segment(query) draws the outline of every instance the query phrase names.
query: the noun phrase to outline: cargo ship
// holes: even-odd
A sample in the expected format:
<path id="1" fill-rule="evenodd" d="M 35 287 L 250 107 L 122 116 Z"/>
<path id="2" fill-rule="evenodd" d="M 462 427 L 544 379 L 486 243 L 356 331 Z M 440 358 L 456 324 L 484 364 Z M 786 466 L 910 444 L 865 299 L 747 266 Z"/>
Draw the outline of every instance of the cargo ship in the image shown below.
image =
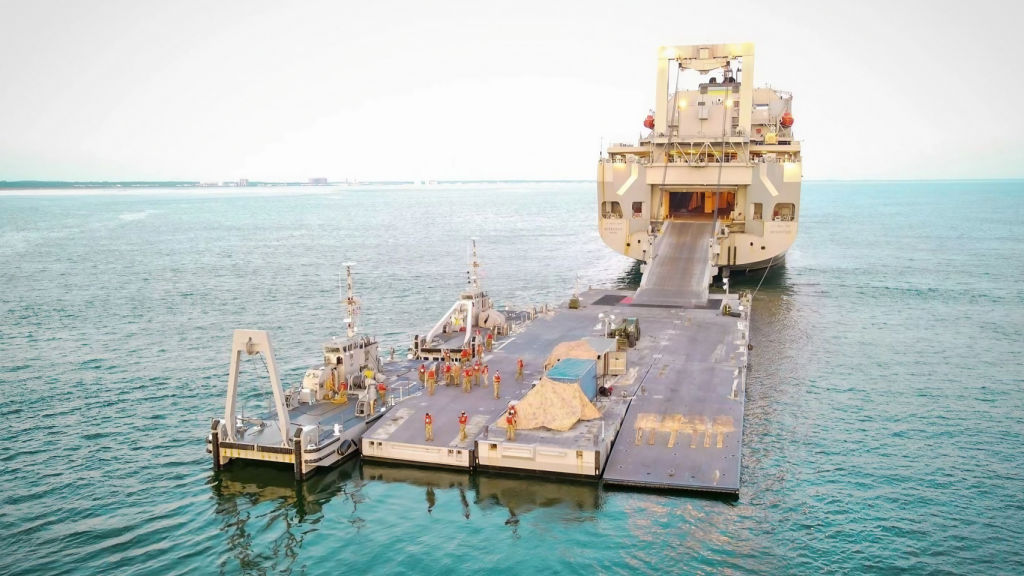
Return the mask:
<path id="1" fill-rule="evenodd" d="M 611 143 L 598 162 L 597 178 L 600 236 L 614 250 L 649 265 L 654 257 L 652 244 L 667 222 L 686 222 L 693 226 L 675 226 L 692 230 L 710 228 L 717 220 L 720 249 L 715 256 L 713 273 L 726 278 L 731 271 L 760 269 L 782 263 L 798 232 L 802 170 L 801 146 L 794 136 L 793 94 L 768 86 L 754 86 L 755 51 L 752 43 L 663 46 L 658 52 L 654 110 L 643 120 L 646 132 L 636 143 Z"/>

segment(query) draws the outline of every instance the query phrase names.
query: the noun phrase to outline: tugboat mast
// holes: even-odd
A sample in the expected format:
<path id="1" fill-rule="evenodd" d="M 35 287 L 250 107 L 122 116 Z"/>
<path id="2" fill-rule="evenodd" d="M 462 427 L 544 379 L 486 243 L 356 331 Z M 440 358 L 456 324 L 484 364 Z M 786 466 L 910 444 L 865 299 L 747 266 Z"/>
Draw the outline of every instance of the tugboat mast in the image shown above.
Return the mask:
<path id="1" fill-rule="evenodd" d="M 347 317 L 343 320 L 347 323 L 347 333 L 349 340 L 355 336 L 357 329 L 355 325 L 355 318 L 358 313 L 358 300 L 354 297 L 353 282 L 351 267 L 356 264 L 349 262 L 342 265 L 346 267 L 347 285 L 347 297 L 341 298 L 341 302 L 346 306 Z"/>
<path id="2" fill-rule="evenodd" d="M 480 289 L 479 275 L 480 263 L 477 256 L 476 245 L 476 238 L 472 238 L 472 258 L 470 264 L 471 267 L 469 272 L 470 282 L 474 291 L 476 291 Z"/>

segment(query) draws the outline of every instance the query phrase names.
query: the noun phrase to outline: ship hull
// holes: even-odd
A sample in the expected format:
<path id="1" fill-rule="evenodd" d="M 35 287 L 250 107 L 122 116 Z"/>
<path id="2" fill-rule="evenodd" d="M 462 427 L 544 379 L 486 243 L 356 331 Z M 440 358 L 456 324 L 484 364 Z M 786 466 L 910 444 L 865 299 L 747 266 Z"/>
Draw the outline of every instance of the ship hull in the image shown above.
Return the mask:
<path id="1" fill-rule="evenodd" d="M 780 254 L 772 258 L 750 263 L 733 265 L 722 268 L 723 274 L 727 278 L 732 272 L 748 272 L 760 270 L 768 268 L 769 266 L 773 268 L 784 264 L 788 251 L 785 251 Z"/>

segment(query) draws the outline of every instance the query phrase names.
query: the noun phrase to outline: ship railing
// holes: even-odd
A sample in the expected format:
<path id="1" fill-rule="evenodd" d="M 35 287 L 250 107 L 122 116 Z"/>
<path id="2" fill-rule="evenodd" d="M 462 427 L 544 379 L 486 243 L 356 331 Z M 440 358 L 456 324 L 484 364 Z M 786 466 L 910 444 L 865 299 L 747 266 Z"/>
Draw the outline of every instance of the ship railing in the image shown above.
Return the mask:
<path id="1" fill-rule="evenodd" d="M 394 392 L 388 397 L 387 401 L 392 405 L 403 400 L 407 397 L 413 395 L 421 385 L 418 381 L 407 381 L 394 384 L 390 388 L 398 393 L 397 401 Z"/>
<path id="2" fill-rule="evenodd" d="M 689 166 L 701 167 L 711 164 L 715 165 L 725 163 L 743 166 L 750 166 L 749 142 L 726 142 L 726 148 L 722 150 L 722 143 L 709 140 L 698 142 L 677 142 L 663 148 L 659 158 L 663 164 L 685 164 Z M 653 157 L 649 163 L 654 163 Z"/>

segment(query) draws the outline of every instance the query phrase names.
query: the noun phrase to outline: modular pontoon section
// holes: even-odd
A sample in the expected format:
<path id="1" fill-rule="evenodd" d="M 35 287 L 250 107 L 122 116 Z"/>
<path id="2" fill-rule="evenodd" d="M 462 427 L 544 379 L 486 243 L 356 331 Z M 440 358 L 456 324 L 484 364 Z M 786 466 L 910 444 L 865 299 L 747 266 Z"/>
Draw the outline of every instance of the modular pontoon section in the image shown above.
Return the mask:
<path id="1" fill-rule="evenodd" d="M 483 361 L 502 375 L 501 398 L 495 401 L 492 388 L 474 387 L 467 393 L 459 386 L 438 386 L 434 396 L 419 394 L 376 422 L 362 439 L 364 458 L 423 465 L 605 480 L 609 483 L 672 489 L 738 492 L 747 346 L 747 305 L 741 318 L 721 313 L 724 303 L 737 311 L 741 305 L 737 296 L 716 295 L 699 306 L 636 305 L 632 291 L 592 290 L 580 295 L 581 309 L 562 307 L 541 315 L 509 337 L 500 339 L 493 352 L 485 354 Z M 543 375 L 543 366 L 556 344 L 587 338 L 603 338 L 605 326 L 598 319 L 598 314 L 637 318 L 643 331 L 635 348 L 625 350 L 627 361 L 623 374 L 603 374 L 598 385 L 611 390 L 610 396 L 598 396 L 594 403 L 601 418 L 578 422 L 565 432 L 542 428 L 516 431 L 515 440 L 507 440 L 505 429 L 498 426 L 511 400 L 520 400 Z M 464 410 L 469 418 L 466 441 L 459 441 L 458 416 Z M 433 416 L 435 442 L 426 442 L 424 416 Z M 516 361 L 524 359 L 524 380 L 514 380 Z"/>

